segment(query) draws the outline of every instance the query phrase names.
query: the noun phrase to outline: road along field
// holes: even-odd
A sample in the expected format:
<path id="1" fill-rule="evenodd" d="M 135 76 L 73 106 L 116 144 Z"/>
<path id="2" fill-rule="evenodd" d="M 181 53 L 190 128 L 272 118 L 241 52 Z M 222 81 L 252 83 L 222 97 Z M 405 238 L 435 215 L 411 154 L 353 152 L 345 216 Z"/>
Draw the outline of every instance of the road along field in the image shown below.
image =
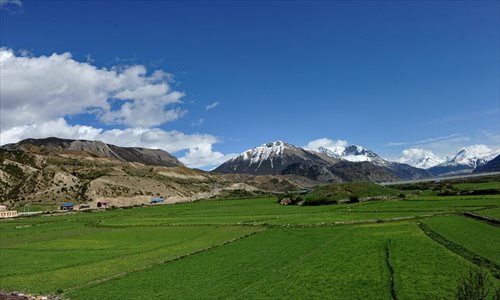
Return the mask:
<path id="1" fill-rule="evenodd" d="M 404 200 L 391 200 L 324 206 L 280 206 L 274 198 L 202 201 L 194 203 L 15 219 L 0 221 L 0 290 L 62 296 L 71 299 L 172 299 L 259 298 L 412 299 L 445 299 L 454 298 L 459 277 L 473 267 L 488 271 L 492 297 L 494 288 L 500 287 L 497 270 L 500 260 L 499 227 L 491 224 L 463 216 L 466 211 L 494 216 L 500 207 L 500 196 L 480 196 L 416 197 Z"/>

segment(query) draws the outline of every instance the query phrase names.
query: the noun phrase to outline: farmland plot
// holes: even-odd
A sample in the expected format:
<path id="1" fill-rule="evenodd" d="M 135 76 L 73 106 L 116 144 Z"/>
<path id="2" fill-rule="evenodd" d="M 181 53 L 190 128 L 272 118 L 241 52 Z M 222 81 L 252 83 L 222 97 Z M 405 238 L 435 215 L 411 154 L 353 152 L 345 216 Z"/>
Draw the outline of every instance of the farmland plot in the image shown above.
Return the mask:
<path id="1" fill-rule="evenodd" d="M 500 265 L 500 253 L 499 249 L 500 241 L 500 228 L 480 221 L 460 216 L 447 216 L 443 217 L 429 219 L 424 221 L 430 228 L 452 242 L 458 244 L 471 251 L 489 260 L 498 265 Z"/>
<path id="2" fill-rule="evenodd" d="M 319 206 L 280 206 L 274 198 L 202 201 L 194 203 L 15 219 L 0 221 L 0 289 L 47 294 L 59 294 L 68 299 L 122 299 L 183 298 L 188 299 L 233 298 L 292 298 L 389 299 L 391 295 L 401 299 L 420 299 L 453 298 L 458 277 L 473 265 L 468 259 L 458 255 L 430 237 L 417 225 L 421 222 L 451 240 L 494 261 L 498 261 L 498 227 L 453 214 L 465 211 L 485 212 L 496 211 L 500 204 L 498 197 L 482 196 L 427 196 L 398 200 L 376 201 L 341 205 Z M 480 244 L 470 236 L 484 238 Z M 495 286 L 500 286 L 498 279 L 492 278 Z"/>
<path id="3" fill-rule="evenodd" d="M 259 230 L 259 228 L 241 227 L 210 227 L 206 226 L 190 227 L 159 227 L 153 227 L 97 228 L 82 227 L 80 231 L 72 231 L 69 237 L 67 233 L 61 237 L 58 231 L 46 233 L 32 241 L 22 242 L 14 238 L 2 238 L 2 247 L 0 253 L 0 259 L 2 263 L 2 270 L 0 277 L 2 288 L 10 290 L 20 290 L 41 293 L 52 293 L 88 283 L 157 264 L 173 258 L 214 246 L 251 233 Z"/>
<path id="4" fill-rule="evenodd" d="M 391 297 L 391 278 L 387 262 L 386 250 L 389 242 L 390 260 L 394 270 L 394 291 L 400 299 L 452 298 L 454 294 L 456 278 L 470 266 L 467 261 L 450 253 L 423 234 L 414 223 L 398 223 L 374 225 L 326 227 L 302 229 L 272 229 L 228 245 L 184 259 L 132 274 L 102 284 L 70 292 L 69 297 L 77 299 L 100 299 L 131 298 L 159 298 L 210 299 L 219 298 L 242 299 L 325 298 L 348 299 L 387 299 Z M 132 285 L 138 287 L 133 290 L 125 288 Z"/>

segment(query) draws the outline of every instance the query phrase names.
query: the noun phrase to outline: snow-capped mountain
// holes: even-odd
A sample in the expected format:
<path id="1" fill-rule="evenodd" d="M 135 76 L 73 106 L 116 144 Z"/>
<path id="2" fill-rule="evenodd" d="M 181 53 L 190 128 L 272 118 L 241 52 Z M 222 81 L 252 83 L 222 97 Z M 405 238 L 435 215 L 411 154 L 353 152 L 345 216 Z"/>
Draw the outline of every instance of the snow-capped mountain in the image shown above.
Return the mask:
<path id="1" fill-rule="evenodd" d="M 475 173 L 488 172 L 496 172 L 500 171 L 500 155 L 497 156 L 482 166 L 480 166 L 474 170 Z"/>
<path id="2" fill-rule="evenodd" d="M 434 174 L 440 176 L 457 174 L 470 173 L 475 169 L 484 165 L 493 159 L 500 154 L 500 149 L 493 150 L 485 145 L 473 145 L 462 149 L 455 155 L 442 163 L 428 169 Z"/>
<path id="3" fill-rule="evenodd" d="M 427 169 L 433 167 L 442 163 L 446 161 L 446 159 L 437 156 L 431 151 L 420 148 L 409 148 L 411 149 L 406 149 L 402 151 L 402 155 L 400 157 L 397 161 L 398 162 L 407 164 L 411 166 L 423 169 Z"/>
<path id="4" fill-rule="evenodd" d="M 261 165 L 264 161 L 269 159 L 273 166 L 273 160 L 283 155 L 285 148 L 292 150 L 298 150 L 295 146 L 281 141 L 276 141 L 278 142 L 273 142 L 261 145 L 261 146 L 250 149 L 244 152 L 240 155 L 243 160 L 248 161 L 250 165 L 255 164 Z"/>
<path id="5" fill-rule="evenodd" d="M 346 145 L 348 146 L 323 147 L 319 147 L 317 151 L 332 157 L 349 161 L 354 162 L 358 162 L 367 161 L 372 162 L 378 165 L 385 165 L 385 160 L 378 155 L 372 151 L 358 145 Z"/>
<path id="6" fill-rule="evenodd" d="M 334 147 L 320 147 L 316 149 L 306 149 L 281 141 L 275 141 L 247 150 L 238 156 L 224 163 L 213 171 L 220 173 L 245 173 L 257 175 L 298 175 L 321 181 L 340 181 L 363 180 L 385 181 L 399 179 L 410 179 L 421 178 L 431 176 L 428 172 L 406 165 L 385 160 L 372 151 L 358 145 L 349 145 Z"/>
<path id="7" fill-rule="evenodd" d="M 309 151 L 291 144 L 281 141 L 275 141 L 245 151 L 239 155 L 229 160 L 214 170 L 214 172 L 229 173 L 245 173 L 261 175 L 268 174 L 280 174 L 288 167 L 293 164 L 301 164 L 327 166 L 338 162 L 339 160 L 320 153 Z"/>
<path id="8" fill-rule="evenodd" d="M 485 164 L 500 154 L 500 149 L 492 150 L 485 145 L 473 145 L 462 149 L 452 158 L 445 162 L 445 165 L 465 165 L 475 168 Z"/>
<path id="9" fill-rule="evenodd" d="M 338 159 L 353 162 L 369 162 L 377 166 L 384 167 L 392 174 L 398 177 L 405 180 L 426 178 L 432 176 L 429 172 L 409 165 L 404 163 L 390 161 L 383 158 L 371 150 L 358 145 L 349 145 L 346 143 L 338 143 L 331 146 L 325 147 L 318 147 L 316 151 Z"/>
<path id="10" fill-rule="evenodd" d="M 305 149 L 282 141 L 272 142 L 247 150 L 238 156 L 226 162 L 214 170 L 214 172 L 225 173 L 245 173 L 259 175 L 299 175 L 322 181 L 363 180 L 391 179 L 396 178 L 407 180 L 426 178 L 434 176 L 438 176 L 469 173 L 491 160 L 500 154 L 500 149 L 492 150 L 484 145 L 476 145 L 463 148 L 455 155 L 449 158 L 442 158 L 427 150 L 416 148 L 404 150 L 401 157 L 396 161 L 390 161 L 383 158 L 373 151 L 358 145 L 350 145 L 344 141 L 333 143 L 327 140 L 320 140 L 320 144 L 313 145 L 309 144 Z"/>

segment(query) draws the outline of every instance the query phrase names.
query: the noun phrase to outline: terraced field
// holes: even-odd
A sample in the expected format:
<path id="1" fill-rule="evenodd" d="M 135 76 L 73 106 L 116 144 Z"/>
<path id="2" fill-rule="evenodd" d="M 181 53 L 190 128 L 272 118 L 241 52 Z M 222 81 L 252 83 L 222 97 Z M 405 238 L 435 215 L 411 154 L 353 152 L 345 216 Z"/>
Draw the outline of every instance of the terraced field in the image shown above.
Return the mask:
<path id="1" fill-rule="evenodd" d="M 47 216 L 0 221 L 0 290 L 19 291 L 53 295 L 60 294 L 69 299 L 177 299 L 263 298 L 408 299 L 438 299 L 454 297 L 458 278 L 470 268 L 481 268 L 487 271 L 493 288 L 500 287 L 495 268 L 500 262 L 500 234 L 497 226 L 462 216 L 462 212 L 471 211 L 478 213 L 496 212 L 500 207 L 500 196 L 454 196 L 446 197 L 429 196 L 398 200 L 391 200 L 324 206 L 280 206 L 274 198 L 202 201 L 194 203 Z M 457 246 L 466 252 L 456 251 L 435 237 Z M 476 262 L 470 253 L 490 262 L 485 264 Z"/>

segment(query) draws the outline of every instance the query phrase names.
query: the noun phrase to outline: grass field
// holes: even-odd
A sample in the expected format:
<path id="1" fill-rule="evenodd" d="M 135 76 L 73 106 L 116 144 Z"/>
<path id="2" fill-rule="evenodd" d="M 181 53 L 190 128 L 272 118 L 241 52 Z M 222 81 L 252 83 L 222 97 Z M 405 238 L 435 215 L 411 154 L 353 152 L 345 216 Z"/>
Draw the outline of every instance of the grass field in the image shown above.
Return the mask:
<path id="1" fill-rule="evenodd" d="M 487 209 L 476 212 L 479 213 L 481 215 L 492 218 L 499 220 L 500 220 L 500 208 L 490 208 L 492 209 Z"/>
<path id="2" fill-rule="evenodd" d="M 331 184 L 320 187 L 307 194 L 303 197 L 306 205 L 311 205 L 332 203 L 338 200 L 353 198 L 360 199 L 368 197 L 377 197 L 382 196 L 387 197 L 394 197 L 401 193 L 401 191 L 371 183 L 366 182 L 362 183 L 357 182 L 353 183 Z"/>
<path id="3" fill-rule="evenodd" d="M 453 188 L 454 187 L 460 190 L 470 190 L 495 189 L 500 189 L 500 182 L 494 181 L 490 182 L 470 183 L 461 183 L 453 184 Z"/>
<path id="4" fill-rule="evenodd" d="M 453 215 L 437 218 L 433 218 L 422 221 L 426 224 L 433 230 L 446 238 L 452 242 L 461 245 L 468 250 L 485 258 L 500 266 L 500 227 L 490 225 L 484 222 L 460 216 Z"/>
<path id="5" fill-rule="evenodd" d="M 274 198 L 200 201 L 195 203 L 102 211 L 5 220 L 0 222 L 0 290 L 30 292 L 40 294 L 61 294 L 68 299 L 194 299 L 243 298 L 247 299 L 280 298 L 390 299 L 394 295 L 399 299 L 448 299 L 454 297 L 458 278 L 470 268 L 483 268 L 466 256 L 453 251 L 429 236 L 419 227 L 421 222 L 453 243 L 496 264 L 500 263 L 500 236 L 498 227 L 459 215 L 465 211 L 494 215 L 500 208 L 500 196 L 423 196 L 410 198 L 324 206 L 280 206 Z M 493 286 L 500 286 L 500 279 L 489 276 Z M 486 265 L 485 270 L 493 274 Z"/>

